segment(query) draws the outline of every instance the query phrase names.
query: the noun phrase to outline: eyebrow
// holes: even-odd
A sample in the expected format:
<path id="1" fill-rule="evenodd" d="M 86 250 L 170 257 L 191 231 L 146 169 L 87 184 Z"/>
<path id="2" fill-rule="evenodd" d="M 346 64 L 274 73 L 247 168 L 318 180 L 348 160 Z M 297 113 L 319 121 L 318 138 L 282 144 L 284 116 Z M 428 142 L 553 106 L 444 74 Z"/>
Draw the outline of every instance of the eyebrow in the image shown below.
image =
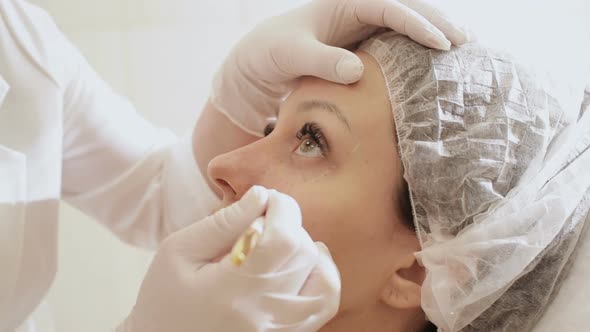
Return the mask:
<path id="1" fill-rule="evenodd" d="M 297 112 L 307 112 L 313 110 L 320 110 L 328 112 L 335 115 L 347 128 L 350 132 L 351 130 L 350 124 L 347 119 L 342 112 L 338 106 L 330 102 L 323 100 L 314 99 L 312 100 L 308 100 L 303 102 L 299 104 L 297 108 Z"/>

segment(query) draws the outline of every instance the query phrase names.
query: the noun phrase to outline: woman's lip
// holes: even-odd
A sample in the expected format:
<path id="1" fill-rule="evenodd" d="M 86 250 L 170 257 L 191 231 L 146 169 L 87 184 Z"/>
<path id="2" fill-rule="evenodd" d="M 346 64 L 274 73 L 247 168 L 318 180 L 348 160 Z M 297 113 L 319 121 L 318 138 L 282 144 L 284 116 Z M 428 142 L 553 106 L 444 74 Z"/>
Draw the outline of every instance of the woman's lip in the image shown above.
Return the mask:
<path id="1" fill-rule="evenodd" d="M 212 209 L 211 213 L 208 215 L 211 215 L 224 208 L 225 208 L 238 201 L 239 200 L 229 200 L 225 198 L 221 200 L 216 207 Z"/>

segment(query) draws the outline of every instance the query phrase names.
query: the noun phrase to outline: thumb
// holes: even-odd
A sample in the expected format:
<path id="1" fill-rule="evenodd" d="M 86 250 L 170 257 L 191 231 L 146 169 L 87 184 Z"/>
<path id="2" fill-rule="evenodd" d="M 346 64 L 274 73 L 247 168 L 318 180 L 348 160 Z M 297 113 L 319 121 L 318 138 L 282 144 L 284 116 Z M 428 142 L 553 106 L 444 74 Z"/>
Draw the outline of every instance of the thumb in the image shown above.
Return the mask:
<path id="1" fill-rule="evenodd" d="M 337 83 L 348 84 L 357 82 L 361 77 L 364 70 L 363 64 L 359 57 L 349 50 L 324 44 L 316 40 L 311 41 L 307 40 L 302 42 L 298 47 L 294 47 L 291 49 L 296 50 L 297 54 L 292 54 L 292 67 L 295 74 L 300 75 L 310 75 L 314 76 Z"/>
<path id="2" fill-rule="evenodd" d="M 296 297 L 283 296 L 283 299 L 275 295 L 275 299 L 269 298 L 265 299 L 271 303 L 273 299 L 276 302 L 275 307 L 287 308 L 289 315 L 275 318 L 275 325 L 270 327 L 268 331 L 276 332 L 299 331 L 303 330 L 308 331 L 317 331 L 337 314 L 340 302 L 341 284 L 339 272 L 333 260 L 327 247 L 321 242 L 315 242 L 320 254 L 320 259 L 317 265 L 311 272 L 305 284 Z"/>
<path id="3" fill-rule="evenodd" d="M 319 260 L 317 265 L 311 272 L 299 295 L 310 297 L 326 296 L 330 299 L 329 303 L 324 303 L 324 305 L 335 305 L 335 309 L 337 310 L 340 298 L 341 284 L 340 273 L 326 245 L 322 242 L 315 242 L 319 252 Z"/>
<path id="4" fill-rule="evenodd" d="M 182 247 L 190 251 L 189 256 L 197 261 L 211 260 L 228 252 L 233 244 L 250 224 L 264 213 L 266 209 L 268 200 L 268 192 L 264 187 L 258 186 L 253 186 L 240 200 L 216 212 L 212 215 L 185 228 L 177 234 L 181 241 L 184 245 Z"/>

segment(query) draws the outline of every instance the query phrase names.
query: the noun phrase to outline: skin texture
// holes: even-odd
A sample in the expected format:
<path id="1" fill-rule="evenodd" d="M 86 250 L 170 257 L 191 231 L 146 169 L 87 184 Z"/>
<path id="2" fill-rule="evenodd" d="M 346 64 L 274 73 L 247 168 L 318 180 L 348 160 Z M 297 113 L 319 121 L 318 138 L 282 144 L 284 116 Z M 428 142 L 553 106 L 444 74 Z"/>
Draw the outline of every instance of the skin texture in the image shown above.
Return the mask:
<path id="1" fill-rule="evenodd" d="M 393 119 L 383 76 L 378 65 L 371 56 L 357 52 L 366 69 L 360 81 L 351 85 L 341 85 L 310 77 L 302 78 L 297 88 L 281 106 L 274 130 L 265 138 L 257 139 L 242 132 L 223 115 L 215 110 L 206 110 L 195 131 L 194 141 L 197 160 L 203 170 L 208 163 L 207 170 L 211 183 L 227 205 L 237 200 L 253 185 L 257 184 L 283 192 L 295 198 L 301 208 L 304 227 L 314 240 L 324 242 L 329 248 L 340 271 L 342 280 L 342 295 L 339 313 L 320 331 L 420 331 L 425 322 L 420 305 L 420 286 L 424 278 L 424 272 L 412 255 L 421 248 L 414 232 L 403 224 L 396 203 L 402 191 L 402 168 L 394 137 Z M 297 135 L 305 123 L 316 123 L 330 150 L 322 151 L 308 134 Z M 210 128 L 233 130 L 229 139 L 224 135 L 222 148 L 208 147 L 204 143 L 220 133 Z M 325 102 L 335 105 L 340 112 L 318 105 Z M 305 110 L 301 110 L 304 104 L 312 105 Z"/>

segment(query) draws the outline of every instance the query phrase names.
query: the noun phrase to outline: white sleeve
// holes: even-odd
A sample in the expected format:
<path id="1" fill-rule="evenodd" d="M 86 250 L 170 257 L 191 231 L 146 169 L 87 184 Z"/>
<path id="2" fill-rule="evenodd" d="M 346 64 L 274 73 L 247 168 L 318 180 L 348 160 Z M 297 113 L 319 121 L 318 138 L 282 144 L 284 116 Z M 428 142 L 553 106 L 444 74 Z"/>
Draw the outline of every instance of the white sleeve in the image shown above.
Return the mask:
<path id="1" fill-rule="evenodd" d="M 128 101 L 114 93 L 86 62 L 78 51 L 55 29 L 62 38 L 51 38 L 60 43 L 51 47 L 62 47 L 67 50 L 68 72 L 64 93 L 62 196 L 65 200 L 101 222 L 127 243 L 152 248 L 164 237 L 171 232 L 200 219 L 210 213 L 219 201 L 201 174 L 193 154 L 190 135 L 180 140 L 167 130 L 156 128 L 139 115 Z M 175 110 L 162 110 L 162 112 L 172 112 Z"/>

